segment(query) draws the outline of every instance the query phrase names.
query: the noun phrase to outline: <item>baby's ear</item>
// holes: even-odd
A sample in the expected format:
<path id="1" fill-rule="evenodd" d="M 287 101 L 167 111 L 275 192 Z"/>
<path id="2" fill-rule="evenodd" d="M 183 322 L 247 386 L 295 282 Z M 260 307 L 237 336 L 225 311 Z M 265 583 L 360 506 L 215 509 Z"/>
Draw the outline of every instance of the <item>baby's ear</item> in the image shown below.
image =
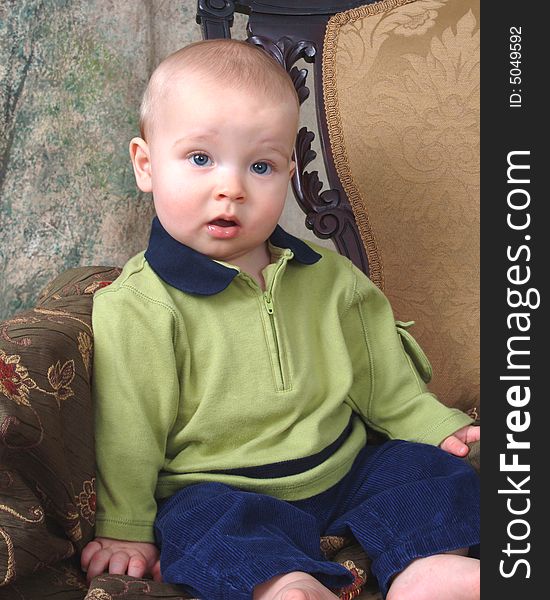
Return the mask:
<path id="1" fill-rule="evenodd" d="M 292 160 L 290 163 L 289 168 L 289 178 L 292 178 L 294 174 L 296 169 L 296 165 L 295 161 Z"/>
<path id="2" fill-rule="evenodd" d="M 135 137 L 130 141 L 129 150 L 133 166 L 136 182 L 141 191 L 146 192 L 151 192 L 152 190 L 151 164 L 149 147 L 146 141 L 139 137 Z"/>

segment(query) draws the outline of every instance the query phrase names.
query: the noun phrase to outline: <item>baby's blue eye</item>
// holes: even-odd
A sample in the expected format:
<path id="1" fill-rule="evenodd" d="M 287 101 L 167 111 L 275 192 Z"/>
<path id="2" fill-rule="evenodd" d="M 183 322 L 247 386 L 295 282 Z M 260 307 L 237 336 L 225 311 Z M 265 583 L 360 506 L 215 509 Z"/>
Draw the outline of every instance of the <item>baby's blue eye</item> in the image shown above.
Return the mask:
<path id="1" fill-rule="evenodd" d="M 272 167 L 268 163 L 264 162 L 256 162 L 258 163 L 254 163 L 251 167 L 251 170 L 255 173 L 261 175 L 271 173 Z"/>
<path id="2" fill-rule="evenodd" d="M 199 153 L 191 155 L 190 157 L 190 161 L 197 166 L 205 166 L 209 164 L 210 160 L 210 159 L 207 155 Z"/>

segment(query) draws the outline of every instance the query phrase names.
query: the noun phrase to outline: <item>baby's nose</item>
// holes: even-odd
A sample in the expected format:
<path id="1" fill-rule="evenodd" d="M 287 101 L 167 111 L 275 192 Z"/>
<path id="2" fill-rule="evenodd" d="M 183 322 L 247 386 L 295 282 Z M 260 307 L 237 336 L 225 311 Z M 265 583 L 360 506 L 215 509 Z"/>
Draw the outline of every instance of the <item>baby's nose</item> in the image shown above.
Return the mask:
<path id="1" fill-rule="evenodd" d="M 229 199 L 235 201 L 243 201 L 245 198 L 245 193 L 242 179 L 237 173 L 226 171 L 222 177 L 218 180 L 215 192 L 215 196 L 217 200 Z"/>

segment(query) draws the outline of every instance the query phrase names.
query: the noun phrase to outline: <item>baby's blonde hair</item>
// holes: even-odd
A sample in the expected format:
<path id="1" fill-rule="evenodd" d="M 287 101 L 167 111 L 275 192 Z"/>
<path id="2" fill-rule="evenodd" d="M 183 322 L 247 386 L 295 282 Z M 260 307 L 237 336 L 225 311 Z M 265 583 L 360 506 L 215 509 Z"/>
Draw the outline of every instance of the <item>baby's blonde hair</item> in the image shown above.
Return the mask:
<path id="1" fill-rule="evenodd" d="M 198 74 L 218 83 L 229 85 L 233 88 L 250 90 L 252 94 L 260 92 L 271 98 L 279 98 L 295 102 L 298 110 L 299 100 L 292 80 L 284 68 L 264 50 L 245 41 L 229 39 L 211 39 L 192 43 L 173 53 L 163 60 L 152 74 L 142 100 L 140 110 L 140 127 L 141 137 L 146 140 L 147 134 L 151 132 L 155 119 L 154 104 L 166 91 L 169 85 L 175 81 L 184 80 L 185 74 Z"/>

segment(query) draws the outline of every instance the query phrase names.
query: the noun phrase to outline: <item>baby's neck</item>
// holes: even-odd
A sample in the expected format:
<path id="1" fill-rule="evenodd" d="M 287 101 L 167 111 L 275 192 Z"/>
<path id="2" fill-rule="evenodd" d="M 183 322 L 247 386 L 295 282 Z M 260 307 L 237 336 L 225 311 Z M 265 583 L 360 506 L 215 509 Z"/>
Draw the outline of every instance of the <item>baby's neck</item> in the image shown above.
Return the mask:
<path id="1" fill-rule="evenodd" d="M 271 262 L 272 260 L 267 241 L 261 246 L 260 246 L 253 251 L 243 256 L 230 261 L 234 265 L 239 267 L 242 271 L 246 273 L 256 281 L 262 290 L 266 290 L 265 281 L 262 272 Z"/>

